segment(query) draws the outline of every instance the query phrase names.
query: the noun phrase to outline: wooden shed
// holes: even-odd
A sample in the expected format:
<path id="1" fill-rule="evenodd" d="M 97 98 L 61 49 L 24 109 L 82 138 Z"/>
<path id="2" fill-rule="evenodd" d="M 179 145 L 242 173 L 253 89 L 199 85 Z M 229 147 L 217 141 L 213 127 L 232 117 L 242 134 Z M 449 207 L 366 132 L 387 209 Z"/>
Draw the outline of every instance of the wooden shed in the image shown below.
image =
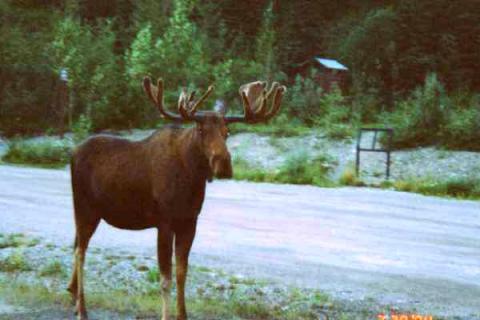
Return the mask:
<path id="1" fill-rule="evenodd" d="M 304 76 L 306 76 L 308 72 L 311 68 L 317 69 L 316 80 L 323 90 L 327 92 L 331 90 L 332 86 L 336 83 L 342 91 L 346 90 L 348 73 L 348 68 L 339 62 L 335 60 L 325 58 L 315 57 L 310 60 L 305 62 L 299 66 L 298 72 Z"/>

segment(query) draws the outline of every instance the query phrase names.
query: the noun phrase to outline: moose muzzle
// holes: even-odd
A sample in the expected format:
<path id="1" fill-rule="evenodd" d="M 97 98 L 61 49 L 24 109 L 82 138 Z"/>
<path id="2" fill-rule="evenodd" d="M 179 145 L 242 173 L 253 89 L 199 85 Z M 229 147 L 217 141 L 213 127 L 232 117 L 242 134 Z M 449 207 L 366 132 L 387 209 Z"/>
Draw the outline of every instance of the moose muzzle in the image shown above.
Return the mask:
<path id="1" fill-rule="evenodd" d="M 219 179 L 228 179 L 232 178 L 233 174 L 232 166 L 231 161 L 231 157 L 229 153 L 225 154 L 227 155 L 215 155 L 210 158 L 210 166 L 212 170 L 214 177 L 218 178 Z"/>

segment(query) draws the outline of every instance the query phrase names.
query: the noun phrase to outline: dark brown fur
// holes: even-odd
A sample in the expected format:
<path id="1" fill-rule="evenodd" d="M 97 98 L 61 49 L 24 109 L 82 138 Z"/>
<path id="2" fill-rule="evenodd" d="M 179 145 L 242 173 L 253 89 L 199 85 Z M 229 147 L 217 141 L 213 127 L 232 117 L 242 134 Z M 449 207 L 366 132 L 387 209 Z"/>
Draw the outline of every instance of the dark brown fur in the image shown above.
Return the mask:
<path id="1" fill-rule="evenodd" d="M 184 295 L 189 253 L 195 234 L 197 219 L 204 200 L 206 182 L 215 178 L 232 178 L 231 158 L 226 146 L 227 123 L 242 122 L 253 123 L 266 122 L 277 114 L 286 88 L 274 82 L 270 90 L 266 91 L 266 83 L 258 81 L 241 86 L 240 91 L 244 108 L 244 116 L 226 116 L 223 109 L 218 112 L 197 112 L 198 108 L 213 91 L 212 85 L 201 98 L 195 101 L 193 93 L 182 92 L 178 104 L 180 116 L 163 108 L 163 80 L 159 79 L 155 87 L 148 76 L 144 78 L 143 85 L 145 92 L 165 119 L 184 122 L 195 121 L 196 127 L 186 129 L 170 127 L 159 130 L 143 141 L 134 142 L 111 136 L 96 136 L 87 140 L 76 149 L 72 157 L 71 169 L 76 229 L 75 242 L 75 262 L 71 281 L 68 289 L 74 298 L 79 319 L 87 319 L 83 286 L 83 266 L 89 241 L 101 220 L 121 229 L 139 230 L 149 228 L 158 228 L 157 250 L 160 274 L 162 278 L 161 288 L 163 304 L 162 320 L 168 320 L 173 245 L 175 246 L 177 293 L 177 319 L 182 320 L 187 318 Z M 267 107 L 267 100 L 273 96 L 270 111 Z"/>
<path id="2" fill-rule="evenodd" d="M 162 278 L 162 296 L 164 300 L 164 318 L 168 318 L 168 297 L 171 284 L 171 265 L 173 242 L 175 246 L 177 275 L 177 307 L 178 319 L 187 319 L 184 300 L 184 287 L 188 264 L 188 256 L 195 234 L 196 222 L 204 201 L 206 182 L 215 177 L 230 178 L 232 174 L 230 155 L 226 146 L 227 129 L 222 115 L 211 112 L 206 114 L 205 119 L 192 128 L 182 128 L 168 127 L 159 130 L 143 141 L 134 142 L 116 137 L 103 135 L 94 136 L 78 146 L 72 157 L 71 169 L 76 228 L 75 265 L 69 289 L 77 303 L 77 311 L 80 319 L 86 319 L 87 315 L 83 295 L 83 267 L 85 254 L 89 241 L 100 221 L 104 220 L 111 225 L 123 229 L 138 230 L 148 228 L 158 228 L 158 250 L 159 268 Z"/>

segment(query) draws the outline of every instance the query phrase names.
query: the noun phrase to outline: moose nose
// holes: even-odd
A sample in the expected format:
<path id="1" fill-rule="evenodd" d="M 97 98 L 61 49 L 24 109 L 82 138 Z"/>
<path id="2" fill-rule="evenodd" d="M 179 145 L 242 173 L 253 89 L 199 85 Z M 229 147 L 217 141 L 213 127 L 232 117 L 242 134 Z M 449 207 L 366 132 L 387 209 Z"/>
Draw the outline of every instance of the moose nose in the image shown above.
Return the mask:
<path id="1" fill-rule="evenodd" d="M 212 157 L 211 162 L 211 166 L 213 173 L 216 178 L 223 179 L 228 179 L 232 178 L 233 174 L 233 172 L 231 162 L 231 157 L 229 153 L 228 153 L 224 155 L 216 155 Z"/>

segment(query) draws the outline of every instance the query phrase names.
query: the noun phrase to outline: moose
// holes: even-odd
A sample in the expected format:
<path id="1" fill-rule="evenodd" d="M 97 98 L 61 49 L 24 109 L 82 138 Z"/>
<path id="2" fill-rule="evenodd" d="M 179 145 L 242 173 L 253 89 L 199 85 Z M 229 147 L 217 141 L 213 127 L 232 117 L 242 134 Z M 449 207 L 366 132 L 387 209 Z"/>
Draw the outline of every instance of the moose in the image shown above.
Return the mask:
<path id="1" fill-rule="evenodd" d="M 174 249 L 176 262 L 177 308 L 177 319 L 187 319 L 184 291 L 187 274 L 189 253 L 195 236 L 197 220 L 205 197 L 206 181 L 211 182 L 213 178 L 227 179 L 233 176 L 230 152 L 227 148 L 228 124 L 238 122 L 253 124 L 268 121 L 278 113 L 286 87 L 274 82 L 268 90 L 266 82 L 257 81 L 241 86 L 239 90 L 244 110 L 244 115 L 226 115 L 225 108 L 214 111 L 197 111 L 213 90 L 213 85 L 196 101 L 194 91 L 189 94 L 185 89 L 181 92 L 178 102 L 178 114 L 164 108 L 164 86 L 162 78 L 154 85 L 149 77 L 145 77 L 143 83 L 144 90 L 164 119 L 180 123 L 195 123 L 192 127 L 167 126 L 154 132 L 150 137 L 140 141 L 132 141 L 113 136 L 97 135 L 86 140 L 75 149 L 71 158 L 71 174 L 76 232 L 75 236 L 73 273 L 68 289 L 73 298 L 78 319 L 87 319 L 83 282 L 85 256 L 89 242 L 101 220 L 119 229 L 140 230 L 148 228 L 157 228 L 157 258 L 161 277 L 162 319 L 168 320 L 172 273 L 172 253 Z"/>

